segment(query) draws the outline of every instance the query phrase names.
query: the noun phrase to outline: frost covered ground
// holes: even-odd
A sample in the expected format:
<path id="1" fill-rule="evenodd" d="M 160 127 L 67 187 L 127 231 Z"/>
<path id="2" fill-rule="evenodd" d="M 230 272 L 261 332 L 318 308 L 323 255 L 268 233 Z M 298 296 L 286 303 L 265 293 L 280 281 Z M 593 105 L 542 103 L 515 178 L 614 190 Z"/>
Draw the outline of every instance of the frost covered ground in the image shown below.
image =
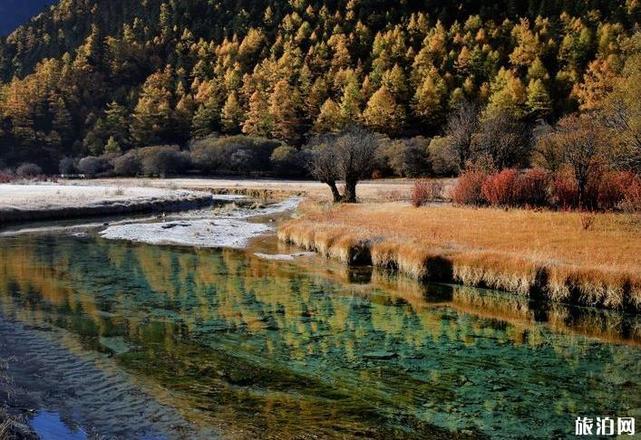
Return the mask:
<path id="1" fill-rule="evenodd" d="M 0 184 L 0 209 L 39 210 L 73 208 L 94 206 L 115 203 L 125 203 L 132 204 L 156 200 L 179 200 L 194 193 L 193 191 L 175 190 L 165 188 L 143 187 L 135 187 L 131 186 L 121 187 L 110 185 L 96 185 L 78 186 L 43 183 L 45 184 L 27 184 L 23 185 L 7 184 Z"/>
<path id="2" fill-rule="evenodd" d="M 242 208 L 192 211 L 172 216 L 159 221 L 119 224 L 109 226 L 99 233 L 104 239 L 123 240 L 159 245 L 175 245 L 218 248 L 244 248 L 252 238 L 274 231 L 269 221 L 263 222 L 250 221 L 254 218 L 276 216 L 296 209 L 301 199 L 296 197 L 279 203 L 257 208 Z"/>

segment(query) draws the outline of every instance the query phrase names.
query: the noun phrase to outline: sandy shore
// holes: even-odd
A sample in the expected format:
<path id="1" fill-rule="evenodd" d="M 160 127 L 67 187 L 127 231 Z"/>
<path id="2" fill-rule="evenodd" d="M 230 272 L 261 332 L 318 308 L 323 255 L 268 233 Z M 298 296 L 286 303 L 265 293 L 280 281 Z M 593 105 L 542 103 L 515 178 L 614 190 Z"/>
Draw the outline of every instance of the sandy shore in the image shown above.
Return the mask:
<path id="1" fill-rule="evenodd" d="M 96 184 L 79 186 L 75 185 L 49 184 L 28 184 L 26 185 L 0 185 L 0 224 L 40 220 L 48 220 L 87 217 L 101 215 L 111 215 L 159 211 L 171 211 L 212 205 L 215 201 L 226 202 L 225 198 L 212 198 L 211 194 L 206 192 L 135 186 L 101 185 Z"/>

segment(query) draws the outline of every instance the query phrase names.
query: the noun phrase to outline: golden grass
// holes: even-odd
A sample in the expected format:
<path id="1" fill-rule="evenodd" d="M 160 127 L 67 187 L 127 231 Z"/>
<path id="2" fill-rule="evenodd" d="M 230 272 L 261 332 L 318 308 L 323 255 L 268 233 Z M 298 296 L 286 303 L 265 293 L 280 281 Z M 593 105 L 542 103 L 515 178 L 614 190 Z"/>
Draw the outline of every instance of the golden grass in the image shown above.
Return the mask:
<path id="1" fill-rule="evenodd" d="M 282 225 L 279 231 L 280 239 L 350 264 L 367 261 L 376 266 L 405 273 L 417 279 L 447 281 L 508 291 L 524 296 L 537 295 L 550 300 L 614 308 L 626 308 L 641 310 L 641 219 L 630 215 L 618 214 L 597 214 L 591 227 L 586 231 L 582 225 L 582 213 L 517 210 L 482 209 L 446 206 L 415 208 L 401 202 L 328 207 L 309 202 L 303 206 L 301 218 Z"/>

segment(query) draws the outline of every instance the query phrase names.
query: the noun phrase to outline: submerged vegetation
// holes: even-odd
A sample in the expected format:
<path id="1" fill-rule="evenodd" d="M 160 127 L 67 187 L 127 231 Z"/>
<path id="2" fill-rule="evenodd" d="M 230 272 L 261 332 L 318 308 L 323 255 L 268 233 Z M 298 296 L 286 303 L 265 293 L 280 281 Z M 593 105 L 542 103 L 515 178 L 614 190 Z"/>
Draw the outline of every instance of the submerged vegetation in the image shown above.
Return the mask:
<path id="1" fill-rule="evenodd" d="M 569 412 L 598 413 L 609 410 L 638 416 L 641 400 L 639 377 L 641 333 L 639 316 L 558 305 L 538 308 L 523 297 L 511 297 L 459 286 L 422 286 L 403 278 L 370 272 L 371 282 L 361 284 L 339 265 L 318 264 L 318 259 L 289 263 L 265 261 L 244 252 L 199 250 L 127 244 L 86 237 L 48 235 L 3 238 L 0 242 L 0 311 L 32 331 L 41 331 L 79 356 L 88 356 L 107 370 L 125 370 L 197 426 L 214 427 L 224 435 L 242 439 L 259 437 L 294 438 L 313 432 L 320 438 L 474 438 L 550 437 L 573 428 Z M 78 397 L 90 395 L 82 389 L 69 403 L 80 421 L 117 429 L 92 397 L 86 408 Z M 92 385 L 104 399 L 125 394 L 118 381 Z M 75 380 L 74 375 L 62 375 L 59 381 Z M 36 348 L 46 355 L 46 343 Z"/>

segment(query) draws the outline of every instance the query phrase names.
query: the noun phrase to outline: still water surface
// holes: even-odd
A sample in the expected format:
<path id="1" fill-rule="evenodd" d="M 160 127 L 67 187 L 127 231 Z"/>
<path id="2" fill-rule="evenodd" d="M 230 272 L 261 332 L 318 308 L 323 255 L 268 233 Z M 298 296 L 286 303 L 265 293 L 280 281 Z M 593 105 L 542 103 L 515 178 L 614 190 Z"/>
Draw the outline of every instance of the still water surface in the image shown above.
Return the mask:
<path id="1" fill-rule="evenodd" d="M 260 260 L 249 251 L 205 250 L 139 245 L 104 240 L 91 235 L 76 237 L 59 234 L 43 234 L 0 239 L 0 333 L 9 334 L 47 370 L 62 370 L 58 377 L 74 398 L 63 398 L 62 390 L 40 393 L 40 416 L 34 419 L 41 433 L 64 429 L 47 419 L 62 420 L 78 439 L 88 432 L 131 439 L 128 423 L 141 416 L 150 426 L 134 433 L 139 438 L 186 438 L 219 436 L 225 438 L 447 438 L 460 437 L 525 438 L 572 437 L 575 416 L 636 416 L 641 423 L 641 319 L 616 313 L 559 306 L 535 307 L 523 299 L 499 293 L 452 286 L 419 286 L 411 282 L 369 273 L 350 273 L 319 258 L 293 263 Z M 151 414 L 149 399 L 160 408 Z M 90 373 L 97 379 L 81 382 Z"/>

